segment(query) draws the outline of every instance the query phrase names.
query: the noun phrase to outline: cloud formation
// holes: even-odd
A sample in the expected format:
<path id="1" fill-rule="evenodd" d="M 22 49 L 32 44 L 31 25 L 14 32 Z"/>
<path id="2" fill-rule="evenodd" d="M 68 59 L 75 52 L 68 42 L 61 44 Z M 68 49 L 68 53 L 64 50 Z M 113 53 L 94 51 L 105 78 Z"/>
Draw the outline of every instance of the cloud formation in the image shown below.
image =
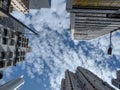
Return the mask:
<path id="1" fill-rule="evenodd" d="M 110 83 L 111 78 L 116 77 L 115 74 L 115 70 L 119 68 L 120 64 L 120 53 L 119 55 L 120 46 L 118 46 L 120 42 L 119 40 L 120 36 L 120 33 L 118 32 L 113 35 L 113 46 L 114 50 L 112 56 L 108 56 L 106 52 L 109 45 L 109 36 L 104 36 L 87 42 L 83 41 L 77 43 L 72 41 L 70 35 L 70 27 L 69 29 L 70 24 L 70 20 L 69 13 L 66 12 L 65 7 L 65 0 L 52 0 L 52 5 L 51 9 L 47 9 L 35 10 L 36 11 L 31 10 L 30 12 L 30 16 L 28 16 L 20 15 L 19 19 L 29 26 L 32 25 L 39 33 L 39 37 L 38 37 L 27 35 L 30 39 L 30 45 L 32 48 L 32 52 L 27 55 L 25 63 L 21 65 L 23 70 L 27 71 L 28 76 L 32 78 L 33 80 L 36 76 L 36 74 L 38 75 L 47 74 L 49 77 L 51 90 L 59 90 L 60 88 L 61 79 L 64 78 L 65 70 L 68 69 L 71 71 L 75 71 L 78 65 L 88 69 L 97 75 L 101 78 L 109 83 Z M 16 16 L 16 12 L 12 13 Z"/>

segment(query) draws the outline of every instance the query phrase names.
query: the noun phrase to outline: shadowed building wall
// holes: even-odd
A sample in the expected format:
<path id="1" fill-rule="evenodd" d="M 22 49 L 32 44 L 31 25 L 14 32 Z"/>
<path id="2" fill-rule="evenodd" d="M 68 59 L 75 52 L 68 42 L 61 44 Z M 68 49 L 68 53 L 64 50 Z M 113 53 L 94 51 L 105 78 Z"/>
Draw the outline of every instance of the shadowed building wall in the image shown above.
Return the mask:
<path id="1" fill-rule="evenodd" d="M 61 84 L 61 90 L 116 90 L 108 84 L 106 83 L 108 82 L 105 82 L 94 74 L 88 70 L 81 67 L 78 67 L 76 71 L 76 73 L 70 72 L 68 69 L 65 73 L 65 79 L 62 79 Z"/>

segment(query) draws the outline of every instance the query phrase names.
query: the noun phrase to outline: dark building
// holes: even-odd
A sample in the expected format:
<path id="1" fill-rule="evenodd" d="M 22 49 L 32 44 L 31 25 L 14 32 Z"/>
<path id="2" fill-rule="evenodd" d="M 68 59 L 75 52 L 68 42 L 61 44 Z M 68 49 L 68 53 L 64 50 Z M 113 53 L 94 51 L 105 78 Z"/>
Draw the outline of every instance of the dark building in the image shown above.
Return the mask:
<path id="1" fill-rule="evenodd" d="M 5 11 L 9 12 L 9 8 L 10 6 L 11 0 L 0 0 L 0 7 L 4 9 Z"/>
<path id="2" fill-rule="evenodd" d="M 120 4 L 120 0 L 67 0 L 66 6 L 66 10 L 70 13 L 70 24 L 71 32 L 71 36 L 73 40 L 88 40 L 93 39 L 98 37 L 109 33 L 115 29 L 117 29 L 120 25 L 120 15 L 119 11 L 120 7 L 119 2 Z"/>
<path id="3" fill-rule="evenodd" d="M 61 90 L 115 90 L 114 88 L 110 86 L 107 82 L 105 82 L 97 76 L 88 70 L 81 67 L 78 67 L 75 73 L 71 72 L 68 70 L 65 72 L 65 79 L 62 79 L 61 84 Z"/>
<path id="4" fill-rule="evenodd" d="M 112 84 L 116 87 L 120 89 L 120 70 L 118 71 L 117 72 L 117 78 L 116 79 L 112 79 Z"/>
<path id="5" fill-rule="evenodd" d="M 20 88 L 24 83 L 23 77 L 19 77 L 19 78 L 12 80 L 8 82 L 1 86 L 0 85 L 0 90 L 20 90 Z"/>

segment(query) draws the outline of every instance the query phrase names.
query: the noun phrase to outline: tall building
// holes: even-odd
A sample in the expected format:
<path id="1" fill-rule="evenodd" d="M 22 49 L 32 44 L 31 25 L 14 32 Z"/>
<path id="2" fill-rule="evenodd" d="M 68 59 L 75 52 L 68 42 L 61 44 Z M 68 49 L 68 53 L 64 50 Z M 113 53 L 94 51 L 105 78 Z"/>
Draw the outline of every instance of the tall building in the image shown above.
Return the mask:
<path id="1" fill-rule="evenodd" d="M 118 70 L 117 73 L 117 78 L 116 79 L 112 79 L 112 84 L 116 87 L 120 89 L 120 70 Z"/>
<path id="2" fill-rule="evenodd" d="M 30 51 L 30 47 L 28 45 L 29 39 L 24 36 L 24 34 L 23 34 L 25 29 L 24 26 L 23 26 L 12 19 L 10 18 L 5 17 L 3 21 L 2 22 L 2 18 L 0 18 L 1 22 L 0 23 L 0 70 L 2 70 L 10 66 L 15 66 L 16 64 L 25 60 L 26 53 Z M 7 20 L 8 22 L 5 21 Z"/>
<path id="3" fill-rule="evenodd" d="M 78 67 L 75 73 L 71 72 L 68 70 L 66 70 L 65 75 L 65 79 L 62 79 L 61 84 L 61 90 L 116 90 L 108 84 L 106 83 L 108 82 L 105 82 L 98 77 L 94 74 L 88 70 L 81 67 Z"/>
<path id="4" fill-rule="evenodd" d="M 23 77 L 19 77 L 19 78 L 12 80 L 1 86 L 0 85 L 0 90 L 20 90 L 20 88 L 24 83 L 24 81 Z"/>
<path id="5" fill-rule="evenodd" d="M 24 34 L 28 29 L 31 30 L 31 29 L 22 23 L 18 20 L 8 13 L 9 11 L 10 10 L 3 7 L 9 7 L 10 5 L 14 6 L 10 3 L 12 2 L 16 3 L 20 2 L 18 3 L 21 4 L 17 6 L 15 7 L 20 7 L 19 10 L 21 7 L 20 5 L 21 5 L 25 6 L 20 1 L 22 0 L 1 0 L 0 1 L 2 1 L 2 7 L 0 7 L 0 77 L 1 79 L 3 75 L 2 71 L 6 68 L 13 66 L 17 66 L 15 65 L 25 60 L 25 57 L 27 53 L 31 51 L 31 48 L 28 46 L 29 40 Z M 27 1 L 23 3 L 25 4 L 28 3 L 26 2 L 28 1 L 26 0 Z M 32 31 L 34 32 L 33 29 Z"/>
<path id="6" fill-rule="evenodd" d="M 28 13 L 29 11 L 29 0 L 11 0 L 11 7 L 12 7 L 19 11 L 24 13 Z"/>
<path id="7" fill-rule="evenodd" d="M 35 9 L 46 8 L 50 8 L 51 6 L 51 0 L 0 0 L 0 8 L 2 8 L 8 12 L 9 12 L 9 13 L 13 11 L 14 9 L 20 11 L 18 12 L 27 13 L 29 12 L 29 9 Z"/>
<path id="8" fill-rule="evenodd" d="M 70 13 L 70 24 L 71 32 L 71 36 L 73 40 L 88 40 L 96 38 L 103 35 L 107 34 L 111 31 L 118 28 L 120 24 L 120 15 L 119 11 L 120 7 L 119 2 L 120 4 L 120 0 L 67 0 L 66 6 L 66 10 Z"/>
<path id="9" fill-rule="evenodd" d="M 10 14 L 13 10 L 18 10 L 20 12 L 24 13 L 28 13 L 29 11 L 29 9 L 37 9 L 46 7 L 50 7 L 51 5 L 51 0 L 0 0 L 0 78 L 2 78 L 2 71 L 6 68 L 11 66 L 15 66 L 16 64 L 25 60 L 25 57 L 27 53 L 31 51 L 31 49 L 28 45 L 29 39 L 23 34 L 27 31 L 24 30 L 28 29 L 28 30 L 33 32 L 36 35 L 38 35 L 35 31 L 25 25 Z"/>

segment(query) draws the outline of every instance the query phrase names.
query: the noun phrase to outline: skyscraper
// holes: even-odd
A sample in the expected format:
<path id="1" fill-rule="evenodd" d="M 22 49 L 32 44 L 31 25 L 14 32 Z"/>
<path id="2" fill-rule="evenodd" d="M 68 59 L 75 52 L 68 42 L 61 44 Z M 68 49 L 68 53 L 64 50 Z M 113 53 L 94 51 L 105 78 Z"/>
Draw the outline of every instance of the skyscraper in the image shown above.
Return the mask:
<path id="1" fill-rule="evenodd" d="M 19 11 L 20 12 L 24 13 L 28 13 L 29 11 L 29 9 L 35 9 L 46 8 L 50 8 L 51 6 L 51 0 L 0 0 L 0 8 L 1 8 L 10 13 L 11 12 L 15 9 Z"/>
<path id="2" fill-rule="evenodd" d="M 24 36 L 25 29 L 26 28 L 11 18 L 5 17 L 4 17 L 3 21 L 1 17 L 0 18 L 0 71 L 5 69 L 6 68 L 11 66 L 15 66 L 16 64 L 25 60 L 26 53 L 30 51 L 30 47 L 28 45 L 29 40 L 28 38 Z"/>
<path id="3" fill-rule="evenodd" d="M 65 79 L 62 79 L 61 84 L 61 90 L 116 90 L 108 84 L 106 83 L 108 82 L 105 82 L 98 77 L 94 74 L 88 70 L 81 67 L 78 67 L 75 73 L 71 72 L 68 70 L 66 70 L 65 75 Z"/>
<path id="4" fill-rule="evenodd" d="M 119 15 L 120 15 L 119 11 L 120 7 L 119 5 L 120 1 L 118 0 L 67 0 L 66 7 L 66 9 L 69 13 L 70 11 L 70 24 L 71 32 L 71 36 L 73 40 L 88 40 L 93 39 L 100 36 L 107 34 L 111 31 L 118 28 L 120 24 L 120 19 Z"/>
<path id="5" fill-rule="evenodd" d="M 10 6 L 11 5 L 10 7 L 12 7 L 19 11 L 24 13 L 28 13 L 29 11 L 29 0 L 11 0 Z"/>
<path id="6" fill-rule="evenodd" d="M 0 90 L 19 90 L 19 89 L 24 83 L 23 77 L 19 77 L 19 78 L 12 80 L 8 82 L 1 86 L 0 85 Z"/>
<path id="7" fill-rule="evenodd" d="M 27 31 L 26 30 L 30 29 L 31 31 L 31 29 L 22 23 L 11 15 L 10 15 L 8 11 L 10 10 L 3 7 L 7 7 L 7 8 L 11 5 L 11 1 L 16 3 L 20 2 L 18 3 L 21 4 L 17 6 L 18 7 L 20 7 L 19 9 L 22 7 L 20 5 L 23 5 L 24 6 L 21 2 L 23 1 L 19 0 L 21 1 L 17 0 L 18 1 L 10 0 L 1 0 L 2 2 L 2 6 L 0 8 L 0 78 L 2 78 L 3 74 L 2 76 L 2 71 L 6 68 L 10 67 L 11 66 L 16 66 L 16 64 L 21 62 L 25 60 L 25 57 L 28 52 L 32 50 L 31 49 L 28 45 L 29 41 L 29 39 L 23 34 Z M 27 1 L 26 2 L 27 4 Z M 25 5 L 25 2 L 24 3 Z"/>
<path id="8" fill-rule="evenodd" d="M 29 40 L 24 34 L 28 28 L 29 31 L 31 31 L 36 35 L 38 35 L 39 34 L 34 31 L 36 30 L 33 30 L 18 20 L 9 13 L 11 12 L 15 9 L 23 13 L 28 13 L 29 11 L 29 9 L 37 9 L 46 7 L 50 7 L 51 5 L 51 0 L 0 0 L 0 78 L 2 78 L 2 71 L 6 68 L 11 66 L 15 66 L 16 64 L 25 60 L 25 55 L 26 57 L 27 52 L 31 51 L 31 48 L 28 46 Z"/>
<path id="9" fill-rule="evenodd" d="M 117 78 L 116 79 L 112 79 L 112 84 L 116 87 L 120 89 L 120 70 L 117 71 L 117 76 L 116 74 Z"/>

